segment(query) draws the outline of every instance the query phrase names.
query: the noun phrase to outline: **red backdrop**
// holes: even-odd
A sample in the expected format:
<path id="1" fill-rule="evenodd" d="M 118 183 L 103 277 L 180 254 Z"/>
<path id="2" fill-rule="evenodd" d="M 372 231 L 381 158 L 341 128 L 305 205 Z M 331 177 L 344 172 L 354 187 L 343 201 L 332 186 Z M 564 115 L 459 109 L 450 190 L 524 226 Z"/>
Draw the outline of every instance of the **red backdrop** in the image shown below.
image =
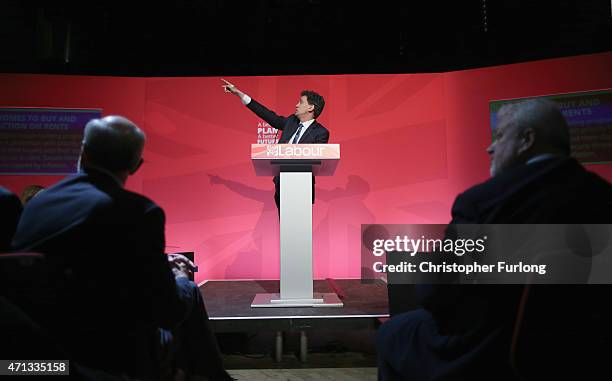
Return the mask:
<path id="1" fill-rule="evenodd" d="M 493 100 L 608 88 L 612 87 L 612 53 L 599 54 L 456 72 L 433 74 L 244 77 L 227 78 L 254 98 L 281 114 L 291 114 L 302 89 L 315 89 L 326 98 L 326 109 L 318 120 L 331 131 L 330 143 L 340 143 L 342 159 L 335 176 L 317 178 L 317 198 L 313 213 L 315 276 L 340 278 L 360 276 L 360 224 L 365 223 L 447 223 L 454 196 L 469 186 L 487 179 L 489 163 L 485 149 L 491 142 L 488 101 Z M 244 107 L 237 98 L 223 92 L 219 78 L 129 78 L 31 75 L 1 75 L 0 106 L 102 108 L 104 113 L 124 115 L 143 127 L 148 137 L 143 168 L 127 183 L 130 189 L 145 194 L 164 208 L 167 218 L 166 232 L 168 251 L 195 251 L 200 270 L 196 279 L 278 278 L 278 219 L 274 203 L 272 178 L 255 176 L 249 160 L 249 146 L 256 141 L 259 119 Z M 53 176 L 1 176 L 0 183 L 18 193 L 28 184 L 51 185 L 60 178 Z M 612 180 L 612 165 L 593 165 L 590 169 Z"/>

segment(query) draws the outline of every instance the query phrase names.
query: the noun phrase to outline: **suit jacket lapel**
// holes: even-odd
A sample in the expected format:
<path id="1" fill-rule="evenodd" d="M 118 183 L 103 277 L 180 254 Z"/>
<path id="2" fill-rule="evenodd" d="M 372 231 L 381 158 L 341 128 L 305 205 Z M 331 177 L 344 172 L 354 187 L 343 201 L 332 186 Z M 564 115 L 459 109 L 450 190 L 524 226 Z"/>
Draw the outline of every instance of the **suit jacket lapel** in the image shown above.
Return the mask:
<path id="1" fill-rule="evenodd" d="M 289 144 L 291 138 L 295 133 L 299 124 L 299 120 L 296 124 L 296 122 L 289 121 L 284 129 L 280 141 L 279 139 L 279 144 Z"/>
<path id="2" fill-rule="evenodd" d="M 284 130 L 280 140 L 279 139 L 279 144 L 289 144 L 291 139 L 297 130 L 299 125 L 299 121 L 297 117 L 295 122 L 288 123 Z M 312 134 L 314 129 L 318 128 L 318 124 L 315 120 L 304 132 L 303 130 L 302 135 L 300 138 L 299 143 L 312 143 L 312 139 L 310 142 L 307 140 Z"/>
<path id="3" fill-rule="evenodd" d="M 308 138 L 313 130 L 313 129 L 317 127 L 317 123 L 316 121 L 312 123 L 303 134 L 300 139 L 299 143 L 308 143 L 306 139 Z"/>

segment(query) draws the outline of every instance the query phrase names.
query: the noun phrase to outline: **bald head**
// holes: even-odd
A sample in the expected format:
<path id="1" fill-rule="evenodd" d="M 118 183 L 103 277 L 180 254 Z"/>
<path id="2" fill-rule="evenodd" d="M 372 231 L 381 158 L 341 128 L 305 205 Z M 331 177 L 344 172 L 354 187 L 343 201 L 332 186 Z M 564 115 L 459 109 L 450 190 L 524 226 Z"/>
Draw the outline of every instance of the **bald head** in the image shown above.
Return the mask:
<path id="1" fill-rule="evenodd" d="M 101 119 L 94 119 L 88 122 L 85 128 L 83 143 L 83 154 L 87 159 L 87 164 L 99 167 L 112 172 L 120 172 L 124 171 L 131 172 L 135 171 L 138 167 L 141 161 L 141 157 L 145 142 L 145 136 L 144 132 L 128 119 L 120 116 L 108 116 Z"/>
<path id="2" fill-rule="evenodd" d="M 499 112 L 500 119 L 505 120 L 520 132 L 531 127 L 535 132 L 535 138 L 533 150 L 536 150 L 535 154 L 548 153 L 552 153 L 570 155 L 570 138 L 567 124 L 561 112 L 556 104 L 552 101 L 545 99 L 532 99 L 526 101 L 510 104 L 502 107 Z"/>
<path id="3" fill-rule="evenodd" d="M 510 167 L 526 163 L 529 159 L 542 154 L 550 154 L 568 156 L 570 152 L 570 137 L 567 124 L 560 110 L 554 102 L 544 99 L 533 99 L 505 105 L 498 111 L 497 116 L 498 123 L 495 132 L 495 140 L 487 150 L 491 157 L 491 172 L 493 176 Z"/>

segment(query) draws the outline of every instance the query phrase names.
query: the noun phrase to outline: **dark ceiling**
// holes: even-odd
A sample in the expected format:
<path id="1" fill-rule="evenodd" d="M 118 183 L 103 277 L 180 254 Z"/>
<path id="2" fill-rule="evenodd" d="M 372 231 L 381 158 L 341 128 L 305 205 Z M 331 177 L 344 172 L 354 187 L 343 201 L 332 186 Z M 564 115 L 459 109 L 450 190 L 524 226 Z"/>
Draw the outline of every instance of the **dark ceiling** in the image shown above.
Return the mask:
<path id="1" fill-rule="evenodd" d="M 336 0 L 271 0 L 267 1 L 229 0 L 183 0 L 171 2 L 87 1 L 34 1 L 2 0 L 0 7 L 0 72 L 144 76 L 311 74 L 432 72 L 453 70 L 612 50 L 612 13 L 610 0 L 483 0 L 371 2 Z"/>

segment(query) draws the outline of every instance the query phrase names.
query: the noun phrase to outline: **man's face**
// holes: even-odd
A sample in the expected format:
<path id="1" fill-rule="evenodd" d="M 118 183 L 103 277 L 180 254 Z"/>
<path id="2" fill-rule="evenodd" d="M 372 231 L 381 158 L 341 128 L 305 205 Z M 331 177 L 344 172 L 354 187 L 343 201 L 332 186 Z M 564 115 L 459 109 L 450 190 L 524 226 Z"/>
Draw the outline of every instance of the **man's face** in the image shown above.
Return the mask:
<path id="1" fill-rule="evenodd" d="M 500 118 L 498 125 L 495 131 L 495 137 L 493 142 L 487 149 L 487 153 L 489 153 L 491 162 L 490 165 L 490 173 L 492 177 L 517 164 L 520 162 L 520 155 L 521 135 L 519 132 L 517 127 L 509 123 L 508 118 Z"/>
<path id="2" fill-rule="evenodd" d="M 299 117 L 308 115 L 308 113 L 313 111 L 314 109 L 314 105 L 309 104 L 306 96 L 301 96 L 299 102 L 296 104 L 296 108 L 295 115 Z"/>

